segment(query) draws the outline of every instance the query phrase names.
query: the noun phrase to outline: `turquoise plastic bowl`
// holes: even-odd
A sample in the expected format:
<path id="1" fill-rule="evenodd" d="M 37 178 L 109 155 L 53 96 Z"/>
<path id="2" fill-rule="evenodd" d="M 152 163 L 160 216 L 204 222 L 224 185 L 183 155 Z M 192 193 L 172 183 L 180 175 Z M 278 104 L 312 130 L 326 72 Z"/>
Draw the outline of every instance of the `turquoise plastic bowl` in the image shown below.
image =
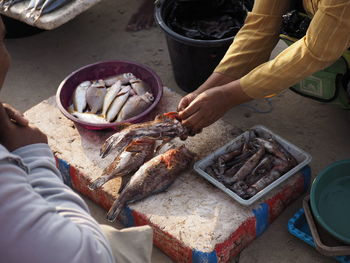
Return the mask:
<path id="1" fill-rule="evenodd" d="M 311 207 L 314 217 L 323 228 L 336 238 L 350 245 L 350 159 L 334 162 L 324 169 L 315 179 L 312 183 L 310 197 Z"/>

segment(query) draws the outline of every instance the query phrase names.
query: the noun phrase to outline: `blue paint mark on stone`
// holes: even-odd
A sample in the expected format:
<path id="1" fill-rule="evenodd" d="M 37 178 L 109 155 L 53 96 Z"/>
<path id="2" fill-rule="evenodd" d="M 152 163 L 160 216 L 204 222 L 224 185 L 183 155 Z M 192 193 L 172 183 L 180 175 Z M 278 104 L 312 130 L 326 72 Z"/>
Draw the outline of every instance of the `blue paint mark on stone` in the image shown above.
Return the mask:
<path id="1" fill-rule="evenodd" d="M 309 165 L 308 165 L 304 167 L 303 167 L 301 171 L 302 175 L 303 173 L 304 181 L 304 192 L 307 192 L 310 186 L 311 180 L 311 169 Z"/>
<path id="2" fill-rule="evenodd" d="M 203 252 L 199 251 L 194 249 L 192 252 L 192 263 L 217 263 L 218 261 L 217 254 L 216 256 L 216 251 L 210 252 L 211 253 Z"/>
<path id="3" fill-rule="evenodd" d="M 63 182 L 70 187 L 72 187 L 72 183 L 70 175 L 70 165 L 65 161 L 61 159 L 58 159 L 58 168 L 60 171 L 63 178 Z"/>
<path id="4" fill-rule="evenodd" d="M 132 210 L 127 206 L 125 206 L 120 214 L 120 220 L 125 227 L 130 227 L 135 226 L 135 223 L 134 218 L 132 214 Z"/>
<path id="5" fill-rule="evenodd" d="M 261 204 L 257 207 L 259 208 L 253 209 L 253 212 L 256 218 L 256 236 L 260 236 L 266 229 L 268 226 L 268 211 L 269 209 L 268 204 L 264 203 Z"/>

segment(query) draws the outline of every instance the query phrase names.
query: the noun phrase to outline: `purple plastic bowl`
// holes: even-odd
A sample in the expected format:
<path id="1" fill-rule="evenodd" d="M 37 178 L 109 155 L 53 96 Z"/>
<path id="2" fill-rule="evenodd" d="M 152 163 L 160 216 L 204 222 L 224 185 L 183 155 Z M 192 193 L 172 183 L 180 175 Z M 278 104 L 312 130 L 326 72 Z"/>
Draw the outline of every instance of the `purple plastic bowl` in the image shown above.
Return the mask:
<path id="1" fill-rule="evenodd" d="M 161 81 L 155 72 L 146 66 L 134 62 L 114 60 L 112 61 L 99 62 L 85 66 L 75 71 L 66 77 L 59 85 L 56 95 L 56 102 L 61 112 L 69 119 L 87 129 L 93 130 L 114 129 L 118 129 L 119 124 L 128 123 L 137 123 L 142 121 L 155 107 L 159 102 L 163 94 L 163 86 Z M 74 91 L 79 84 L 84 81 L 102 79 L 103 79 L 111 76 L 130 72 L 147 83 L 150 87 L 155 98 L 152 104 L 142 113 L 124 121 L 105 124 L 92 124 L 81 120 L 75 117 L 68 112 L 67 109 L 72 103 L 72 96 Z"/>

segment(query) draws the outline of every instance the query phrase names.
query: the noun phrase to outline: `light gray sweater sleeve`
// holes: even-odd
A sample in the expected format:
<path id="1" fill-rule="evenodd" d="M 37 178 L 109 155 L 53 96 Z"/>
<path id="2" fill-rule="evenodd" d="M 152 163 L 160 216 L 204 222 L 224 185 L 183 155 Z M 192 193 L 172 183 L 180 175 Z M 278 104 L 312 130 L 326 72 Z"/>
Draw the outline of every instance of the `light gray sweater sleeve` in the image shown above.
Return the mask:
<path id="1" fill-rule="evenodd" d="M 61 176 L 55 165 L 55 159 L 47 144 L 33 144 L 18 149 L 11 154 L 0 144 L 0 223 L 1 227 L 0 242 L 1 259 L 5 262 L 21 262 L 34 263 L 48 262 L 53 263 L 70 262 L 115 262 L 109 245 L 98 224 L 90 215 L 87 207 L 83 200 L 68 187 L 63 184 Z"/>

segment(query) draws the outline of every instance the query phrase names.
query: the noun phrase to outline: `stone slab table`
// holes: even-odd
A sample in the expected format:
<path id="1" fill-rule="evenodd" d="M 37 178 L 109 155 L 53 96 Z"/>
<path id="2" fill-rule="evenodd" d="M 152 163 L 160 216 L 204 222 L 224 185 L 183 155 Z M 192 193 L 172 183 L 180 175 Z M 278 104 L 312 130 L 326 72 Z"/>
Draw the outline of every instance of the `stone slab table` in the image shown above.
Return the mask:
<path id="1" fill-rule="evenodd" d="M 46 30 L 51 30 L 56 28 L 64 24 L 88 9 L 93 6 L 102 1 L 103 0 L 73 0 L 52 12 L 42 15 L 39 19 L 35 20 L 32 18 L 26 16 L 26 12 L 24 12 L 29 2 L 27 1 L 21 2 L 14 5 L 7 10 L 7 11 L 0 9 L 0 13 L 7 16 L 25 23 L 29 25 L 37 27 Z"/>
<path id="2" fill-rule="evenodd" d="M 118 219 L 126 226 L 150 225 L 154 231 L 154 244 L 176 262 L 227 262 L 240 253 L 240 251 L 266 230 L 270 223 L 294 200 L 307 191 L 310 181 L 310 168 L 307 166 L 291 177 L 255 203 L 250 206 L 243 206 L 191 170 L 180 175 L 167 191 L 154 195 L 136 203 L 127 205 Z M 100 189 L 94 191 L 88 190 L 88 185 L 101 174 L 102 170 L 113 160 L 112 153 L 103 160 L 99 155 L 99 150 L 104 140 L 114 132 L 108 131 L 91 131 L 77 126 L 58 111 L 54 96 L 28 110 L 24 115 L 48 135 L 49 144 L 57 159 L 57 164 L 63 175 L 66 183 L 104 208 L 108 210 L 118 195 L 118 191 L 123 182 L 119 177 L 108 182 Z M 202 133 L 186 140 L 186 147 L 198 154 L 198 158 L 202 158 L 242 133 L 240 129 L 231 126 L 220 120 L 209 127 L 204 129 Z M 181 96 L 165 87 L 161 102 L 149 118 L 153 118 L 155 114 L 175 110 Z"/>

